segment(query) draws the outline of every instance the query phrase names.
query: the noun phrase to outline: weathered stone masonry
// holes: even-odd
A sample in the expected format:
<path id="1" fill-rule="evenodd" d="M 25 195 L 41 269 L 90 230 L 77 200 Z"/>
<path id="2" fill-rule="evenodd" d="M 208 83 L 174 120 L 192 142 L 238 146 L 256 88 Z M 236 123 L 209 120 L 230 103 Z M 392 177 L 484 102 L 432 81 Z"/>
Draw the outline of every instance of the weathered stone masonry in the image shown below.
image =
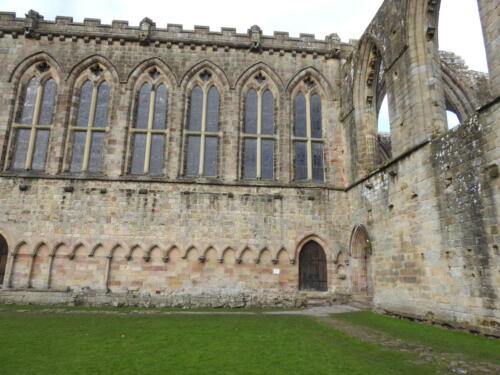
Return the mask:
<path id="1" fill-rule="evenodd" d="M 86 19 L 82 25 L 65 16 L 47 22 L 31 11 L 25 19 L 1 12 L 0 19 L 0 110 L 0 234 L 6 241 L 8 254 L 0 297 L 1 302 L 191 306 L 298 306 L 309 303 L 353 300 L 381 311 L 462 326 L 497 335 L 500 327 L 499 200 L 499 138 L 497 64 L 498 27 L 493 2 L 479 0 L 492 79 L 468 70 L 458 56 L 438 51 L 436 36 L 440 1 L 386 0 L 360 40 L 343 43 L 334 33 L 321 42 L 308 33 L 292 39 L 284 32 L 265 37 L 257 26 L 242 35 L 227 27 L 216 33 L 200 26 L 189 32 L 174 24 L 161 29 L 147 18 L 136 28 L 120 20 L 104 26 L 97 19 Z M 42 62 L 48 65 L 58 91 L 44 172 L 13 171 L 14 124 L 26 76 Z M 139 82 L 155 69 L 169 90 L 164 164 L 160 175 L 131 175 L 131 133 Z M 80 99 L 78 88 L 96 65 L 110 84 L 108 126 L 105 130 L 101 173 L 69 173 L 73 144 L 71 133 Z M 185 177 L 185 129 L 192 83 L 202 74 L 209 74 L 220 93 L 217 175 L 213 177 Z M 274 118 L 275 125 L 274 178 L 270 180 L 243 180 L 243 133 L 246 91 L 258 83 L 265 82 L 275 97 Z M 324 182 L 297 181 L 293 146 L 296 93 L 311 87 L 321 100 Z M 325 252 L 327 293 L 299 290 L 306 267 L 298 260 L 313 240 Z M 390 145 L 380 145 L 376 127 L 378 110 L 385 94 L 389 98 L 391 126 Z M 456 112 L 463 125 L 447 131 L 445 109 Z"/>

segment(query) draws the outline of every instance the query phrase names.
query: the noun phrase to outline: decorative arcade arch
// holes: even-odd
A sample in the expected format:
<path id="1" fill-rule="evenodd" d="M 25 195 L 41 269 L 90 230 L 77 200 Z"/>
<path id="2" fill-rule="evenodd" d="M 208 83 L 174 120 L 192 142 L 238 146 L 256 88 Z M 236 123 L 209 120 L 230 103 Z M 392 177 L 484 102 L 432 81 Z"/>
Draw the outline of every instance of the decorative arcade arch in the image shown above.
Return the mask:
<path id="1" fill-rule="evenodd" d="M 369 258 L 371 254 L 371 242 L 365 227 L 361 225 L 357 225 L 352 232 L 350 243 L 350 252 L 351 258 L 350 262 L 351 274 L 351 292 L 354 299 L 357 297 L 369 297 L 372 293 L 371 287 L 369 281 Z"/>
<path id="2" fill-rule="evenodd" d="M 0 285 L 2 285 L 4 281 L 4 277 L 5 275 L 7 262 L 8 254 L 8 245 L 6 239 L 2 236 L 0 234 Z"/>

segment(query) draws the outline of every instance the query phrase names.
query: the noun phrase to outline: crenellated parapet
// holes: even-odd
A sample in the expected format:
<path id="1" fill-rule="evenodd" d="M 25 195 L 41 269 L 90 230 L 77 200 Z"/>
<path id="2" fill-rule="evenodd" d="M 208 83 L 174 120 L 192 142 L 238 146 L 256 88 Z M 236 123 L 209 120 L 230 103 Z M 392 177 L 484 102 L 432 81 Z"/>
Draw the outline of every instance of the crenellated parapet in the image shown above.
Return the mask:
<path id="1" fill-rule="evenodd" d="M 250 28 L 247 33 L 237 33 L 236 29 L 223 27 L 220 31 L 212 31 L 206 26 L 194 26 L 194 30 L 185 30 L 181 24 L 167 24 L 166 28 L 160 28 L 149 18 L 143 19 L 139 26 L 130 26 L 128 21 L 113 20 L 111 25 L 101 24 L 101 19 L 85 18 L 83 22 L 74 22 L 72 17 L 57 16 L 55 21 L 47 21 L 35 11 L 30 11 L 25 18 L 16 17 L 16 13 L 8 12 L 0 12 L 0 38 L 9 33 L 14 38 L 21 36 L 28 38 L 66 41 L 64 40 L 69 39 L 75 42 L 82 39 L 87 43 L 92 42 L 113 44 L 117 43 L 121 45 L 130 44 L 152 45 L 156 47 L 164 47 L 171 48 L 173 44 L 181 48 L 222 49 L 227 52 L 231 49 L 244 49 L 257 53 L 264 51 L 282 56 L 286 53 L 319 56 L 326 58 L 341 58 L 348 55 L 352 50 L 352 46 L 347 43 L 342 43 L 337 34 L 328 35 L 324 40 L 317 40 L 313 34 L 301 33 L 298 38 L 290 37 L 288 32 L 282 32 L 276 31 L 272 36 L 264 35 L 259 26 L 255 25 Z"/>

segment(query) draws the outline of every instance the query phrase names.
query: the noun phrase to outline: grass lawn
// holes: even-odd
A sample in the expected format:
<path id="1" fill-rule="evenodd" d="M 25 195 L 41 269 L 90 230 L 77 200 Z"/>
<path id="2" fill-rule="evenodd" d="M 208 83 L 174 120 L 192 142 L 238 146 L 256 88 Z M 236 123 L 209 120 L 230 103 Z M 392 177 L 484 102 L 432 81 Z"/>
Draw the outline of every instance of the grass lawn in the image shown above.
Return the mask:
<path id="1" fill-rule="evenodd" d="M 474 335 L 464 332 L 454 331 L 439 327 L 416 323 L 409 321 L 380 315 L 364 311 L 359 312 L 333 315 L 332 318 L 337 319 L 341 319 L 353 324 L 371 328 L 380 331 L 384 332 L 407 341 L 418 342 L 430 347 L 437 351 L 444 351 L 450 353 L 461 353 L 473 360 L 483 360 L 491 363 L 500 365 L 500 340 Z"/>
<path id="2" fill-rule="evenodd" d="M 435 363 L 417 365 L 413 363 L 417 358 L 412 353 L 399 353 L 385 350 L 380 346 L 363 342 L 305 316 L 289 315 L 120 315 L 93 314 L 21 313 L 9 311 L 0 313 L 0 374 L 5 375 L 45 375 L 111 374 L 212 375 L 238 375 L 242 374 L 275 375 L 309 374 L 368 375 L 416 375 L 435 374 L 439 365 Z"/>

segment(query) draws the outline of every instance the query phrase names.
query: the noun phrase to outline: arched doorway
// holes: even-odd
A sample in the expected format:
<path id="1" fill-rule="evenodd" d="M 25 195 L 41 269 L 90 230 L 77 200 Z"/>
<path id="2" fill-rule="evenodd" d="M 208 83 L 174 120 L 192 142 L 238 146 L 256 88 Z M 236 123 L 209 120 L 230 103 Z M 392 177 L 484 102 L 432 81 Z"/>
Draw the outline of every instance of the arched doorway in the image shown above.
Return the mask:
<path id="1" fill-rule="evenodd" d="M 4 285 L 3 284 L 5 273 L 7 263 L 8 253 L 8 246 L 6 241 L 4 237 L 0 235 L 0 285 Z"/>
<path id="2" fill-rule="evenodd" d="M 371 254 L 371 243 L 369 239 L 368 234 L 364 226 L 359 225 L 354 228 L 351 236 L 350 247 L 350 253 L 351 257 L 350 261 L 351 275 L 351 292 L 353 297 L 369 297 L 372 292 L 370 287 L 368 278 L 369 258 Z"/>
<path id="3" fill-rule="evenodd" d="M 326 256 L 322 247 L 316 241 L 310 241 L 305 244 L 300 253 L 299 260 L 299 290 L 322 291 L 328 291 L 327 280 L 327 273 Z"/>

